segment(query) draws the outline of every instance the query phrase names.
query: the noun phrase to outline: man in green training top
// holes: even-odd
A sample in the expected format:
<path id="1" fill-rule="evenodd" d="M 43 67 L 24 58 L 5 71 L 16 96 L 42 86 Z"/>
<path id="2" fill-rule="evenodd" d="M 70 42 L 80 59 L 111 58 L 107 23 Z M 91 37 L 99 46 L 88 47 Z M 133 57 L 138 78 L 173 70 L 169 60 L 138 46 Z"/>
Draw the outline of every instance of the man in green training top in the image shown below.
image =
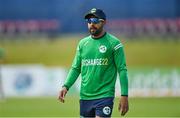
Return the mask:
<path id="1" fill-rule="evenodd" d="M 128 80 L 126 64 L 124 52 L 122 43 L 114 36 L 108 33 L 104 30 L 104 26 L 106 23 L 106 16 L 104 12 L 100 9 L 92 8 L 85 16 L 85 20 L 87 21 L 88 27 L 90 34 L 90 36 L 84 38 L 78 43 L 76 54 L 73 63 L 66 80 L 59 94 L 59 100 L 64 103 L 65 96 L 70 88 L 74 83 L 78 77 L 81 72 L 82 80 L 80 90 L 80 117 L 110 117 L 113 109 L 113 102 L 115 94 L 115 85 L 117 76 L 117 72 L 119 73 L 119 77 L 121 88 L 121 97 L 119 103 L 119 108 L 118 108 L 122 115 L 126 114 L 129 108 L 128 101 Z"/>

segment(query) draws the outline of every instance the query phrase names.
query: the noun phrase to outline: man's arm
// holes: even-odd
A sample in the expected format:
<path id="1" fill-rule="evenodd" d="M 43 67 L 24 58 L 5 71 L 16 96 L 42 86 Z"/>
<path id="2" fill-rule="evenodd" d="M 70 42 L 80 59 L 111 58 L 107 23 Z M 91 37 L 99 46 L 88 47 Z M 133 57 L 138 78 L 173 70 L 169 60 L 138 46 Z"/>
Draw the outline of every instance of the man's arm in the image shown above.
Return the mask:
<path id="1" fill-rule="evenodd" d="M 129 109 L 128 96 L 121 96 L 119 103 L 118 109 L 121 113 L 122 117 L 123 116 L 127 113 Z"/>
<path id="2" fill-rule="evenodd" d="M 80 51 L 78 47 L 76 53 L 74 60 L 73 59 L 73 63 L 72 66 L 70 70 L 63 86 L 59 93 L 59 95 L 58 99 L 62 102 L 64 103 L 64 100 L 65 96 L 67 93 L 69 89 L 74 83 L 77 79 L 81 71 L 81 62 Z"/>
<path id="3" fill-rule="evenodd" d="M 60 102 L 64 103 L 65 101 L 65 97 L 68 91 L 66 87 L 62 87 L 62 89 L 60 90 L 58 98 Z"/>
<path id="4" fill-rule="evenodd" d="M 119 75 L 121 90 L 121 96 L 119 104 L 119 107 L 118 108 L 121 113 L 121 115 L 125 115 L 128 111 L 129 107 L 128 102 L 128 80 L 127 71 L 125 57 L 123 47 L 124 46 L 121 43 L 117 44 L 114 48 L 114 59 Z"/>

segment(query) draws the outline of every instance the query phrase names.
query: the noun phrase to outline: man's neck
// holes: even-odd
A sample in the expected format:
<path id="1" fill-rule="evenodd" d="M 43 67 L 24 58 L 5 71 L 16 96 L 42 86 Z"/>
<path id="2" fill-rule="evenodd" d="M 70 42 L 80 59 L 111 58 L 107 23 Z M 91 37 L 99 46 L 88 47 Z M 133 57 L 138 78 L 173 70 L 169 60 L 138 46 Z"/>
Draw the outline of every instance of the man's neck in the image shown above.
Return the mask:
<path id="1" fill-rule="evenodd" d="M 92 38 L 98 38 L 102 37 L 105 33 L 105 31 L 102 31 L 99 35 L 95 36 L 96 35 L 91 35 Z"/>

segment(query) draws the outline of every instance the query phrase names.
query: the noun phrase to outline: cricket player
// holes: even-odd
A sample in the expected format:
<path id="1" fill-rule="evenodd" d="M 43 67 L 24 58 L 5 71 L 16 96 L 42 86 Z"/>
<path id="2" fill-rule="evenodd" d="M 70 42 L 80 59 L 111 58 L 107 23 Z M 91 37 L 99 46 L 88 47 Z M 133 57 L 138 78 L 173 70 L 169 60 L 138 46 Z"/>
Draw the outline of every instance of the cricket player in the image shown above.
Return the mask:
<path id="1" fill-rule="evenodd" d="M 90 36 L 84 38 L 79 42 L 74 60 L 72 66 L 70 70 L 63 86 L 59 93 L 59 100 L 64 103 L 65 99 L 65 96 L 72 85 L 74 84 L 80 73 L 82 77 L 80 91 L 80 117 L 97 117 L 95 118 L 103 117 L 111 117 L 113 109 L 113 103 L 115 95 L 115 85 L 118 71 L 119 75 L 119 79 L 121 87 L 121 95 L 118 108 L 122 115 L 126 114 L 129 108 L 128 101 L 128 80 L 126 64 L 125 57 L 122 44 L 119 39 L 104 30 L 104 26 L 106 23 L 106 16 L 104 12 L 100 9 L 93 8 L 86 14 L 84 18 L 87 23 L 90 34 Z"/>

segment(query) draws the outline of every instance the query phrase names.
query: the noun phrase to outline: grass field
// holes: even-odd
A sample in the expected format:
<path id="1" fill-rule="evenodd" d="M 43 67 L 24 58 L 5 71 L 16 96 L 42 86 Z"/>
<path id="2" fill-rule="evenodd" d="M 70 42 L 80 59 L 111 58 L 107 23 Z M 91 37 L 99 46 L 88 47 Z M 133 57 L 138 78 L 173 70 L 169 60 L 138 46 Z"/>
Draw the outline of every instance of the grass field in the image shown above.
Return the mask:
<path id="1" fill-rule="evenodd" d="M 79 117 L 79 101 L 77 97 L 69 96 L 68 95 L 64 104 L 57 101 L 57 98 L 9 98 L 4 101 L 0 101 L 0 117 L 29 117 Z M 180 107 L 180 98 L 170 98 L 166 97 L 168 98 L 131 98 L 129 99 L 130 105 L 130 109 L 127 115 L 125 116 L 132 117 L 180 117 L 180 111 L 179 113 Z M 121 116 L 117 109 L 118 101 L 116 97 L 112 116 L 115 117 Z"/>
<path id="2" fill-rule="evenodd" d="M 35 39 L 37 38 L 25 40 L 20 39 L 16 40 L 8 40 L 0 41 L 0 48 L 3 48 L 5 51 L 5 59 L 4 64 L 42 64 L 48 66 L 59 66 L 69 68 L 72 62 L 76 47 L 80 38 L 83 37 L 76 36 L 60 37 L 56 40 L 50 41 L 49 40 Z M 170 40 L 166 41 L 160 40 L 152 40 L 134 40 L 133 41 L 127 40 L 122 40 L 125 47 L 125 51 L 127 62 L 128 68 L 138 68 L 143 69 L 147 67 L 156 68 L 156 67 L 166 69 L 164 68 L 169 68 L 180 67 L 180 41 L 176 41 Z M 63 104 L 58 102 L 56 97 L 47 98 L 7 98 L 4 100 L 0 100 L 0 117 L 10 116 L 9 117 L 15 116 L 18 117 L 22 116 L 27 117 L 35 116 L 38 117 L 79 117 L 79 104 L 78 97 L 71 96 L 67 96 L 66 103 Z M 132 117 L 180 117 L 180 97 L 163 97 L 161 98 L 130 98 L 130 109 L 127 116 Z M 118 99 L 115 99 L 115 105 L 112 116 L 115 117 L 121 116 L 117 109 Z"/>
<path id="3" fill-rule="evenodd" d="M 82 37 L 74 36 L 68 36 L 70 37 L 63 36 L 65 37 L 60 37 L 55 40 L 51 41 L 47 40 L 37 39 L 36 38 L 23 40 L 22 39 L 10 41 L 6 40 L 2 41 L 0 41 L 0 47 L 4 48 L 6 52 L 5 62 L 3 63 L 8 64 L 25 64 L 30 63 L 28 64 L 40 63 L 49 66 L 59 66 L 70 67 L 71 64 L 74 56 L 76 47 L 78 43 L 79 39 L 83 38 Z M 154 40 L 150 39 L 144 40 L 143 39 L 130 41 L 131 40 L 124 40 L 122 39 L 125 49 L 127 63 L 128 67 L 139 67 L 143 66 L 162 67 L 180 67 L 180 41 L 169 40 L 167 41 L 163 41 L 163 39 L 159 40 Z"/>

